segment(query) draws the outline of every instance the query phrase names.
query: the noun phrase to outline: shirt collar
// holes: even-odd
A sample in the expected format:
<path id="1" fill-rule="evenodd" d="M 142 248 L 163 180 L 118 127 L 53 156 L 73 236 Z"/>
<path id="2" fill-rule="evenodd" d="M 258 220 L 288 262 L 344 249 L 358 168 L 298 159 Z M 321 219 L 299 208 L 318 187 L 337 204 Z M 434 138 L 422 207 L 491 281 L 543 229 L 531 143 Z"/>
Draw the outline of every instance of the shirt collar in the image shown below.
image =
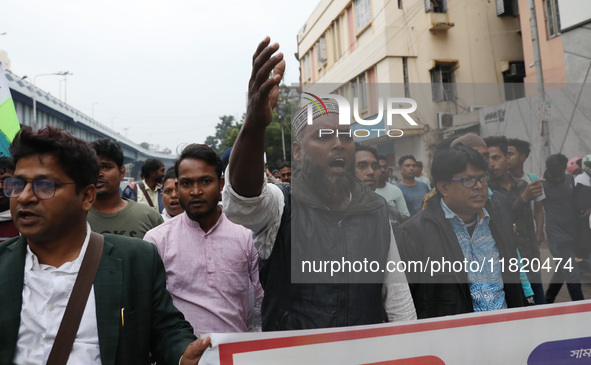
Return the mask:
<path id="1" fill-rule="evenodd" d="M 142 181 L 147 191 L 149 191 L 153 193 L 161 189 L 161 185 L 160 184 L 156 184 L 155 189 L 156 190 L 152 190 L 148 185 L 145 180 L 146 179 L 142 179 Z"/>
<path id="2" fill-rule="evenodd" d="M 222 223 L 226 218 L 224 213 L 223 213 L 222 209 L 218 204 L 217 208 L 219 212 L 220 211 L 221 214 L 216 223 L 208 232 L 204 233 L 205 235 L 209 235 L 213 233 Z M 180 214 L 182 214 L 182 219 L 190 226 L 198 229 L 202 231 L 203 231 L 200 226 L 198 222 L 193 220 L 189 217 L 188 216 L 186 212 Z"/>
<path id="3" fill-rule="evenodd" d="M 87 221 L 86 226 L 86 235 L 81 249 L 78 257 L 73 261 L 64 263 L 58 270 L 62 271 L 71 272 L 78 272 L 80 268 L 82 261 L 87 249 L 89 241 L 91 229 L 89 224 Z M 44 270 L 50 268 L 56 269 L 51 266 L 49 265 L 44 265 L 39 263 L 37 256 L 33 253 L 28 244 L 26 244 L 27 249 L 25 261 L 25 271 L 34 269 L 37 270 Z"/>
<path id="4" fill-rule="evenodd" d="M 162 213 L 161 214 L 164 220 L 166 221 L 168 219 L 172 219 L 173 217 L 167 212 L 166 208 L 164 208 Z"/>
<path id="5" fill-rule="evenodd" d="M 440 201 L 442 209 L 443 209 L 445 218 L 449 220 L 453 220 L 458 221 L 463 223 L 463 220 L 458 217 L 445 203 L 443 197 Z M 482 220 L 486 218 L 486 222 L 487 221 L 491 218 L 490 217 L 486 209 L 482 207 L 482 209 L 478 214 L 477 218 L 478 222 L 476 223 L 481 224 Z"/>

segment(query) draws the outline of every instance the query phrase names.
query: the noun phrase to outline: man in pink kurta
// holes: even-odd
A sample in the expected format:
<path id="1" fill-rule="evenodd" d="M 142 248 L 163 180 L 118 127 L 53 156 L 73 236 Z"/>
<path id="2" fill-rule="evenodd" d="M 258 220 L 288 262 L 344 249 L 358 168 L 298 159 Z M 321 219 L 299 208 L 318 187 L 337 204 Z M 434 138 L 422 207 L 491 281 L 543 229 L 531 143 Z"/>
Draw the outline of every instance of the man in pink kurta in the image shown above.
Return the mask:
<path id="1" fill-rule="evenodd" d="M 182 312 L 193 327 L 196 335 L 212 332 L 247 332 L 248 300 L 249 286 L 253 285 L 255 300 L 260 303 L 263 297 L 263 291 L 259 282 L 258 263 L 258 253 L 254 247 L 251 232 L 245 228 L 229 221 L 218 206 L 219 195 L 223 185 L 221 161 L 218 155 L 207 146 L 192 144 L 185 148 L 175 164 L 178 178 L 178 190 L 179 200 L 186 212 L 151 230 L 145 235 L 144 240 L 155 243 L 164 263 L 167 275 L 166 286 L 172 296 L 174 305 Z"/>

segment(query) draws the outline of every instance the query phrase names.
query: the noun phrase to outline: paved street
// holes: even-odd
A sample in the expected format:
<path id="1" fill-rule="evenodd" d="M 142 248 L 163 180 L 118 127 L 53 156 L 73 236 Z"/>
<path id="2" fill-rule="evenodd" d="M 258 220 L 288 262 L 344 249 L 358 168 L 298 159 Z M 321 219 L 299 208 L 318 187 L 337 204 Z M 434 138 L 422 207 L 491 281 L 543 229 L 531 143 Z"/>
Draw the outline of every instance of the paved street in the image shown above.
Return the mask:
<path id="1" fill-rule="evenodd" d="M 591 299 L 591 276 L 583 276 L 582 279 L 582 288 L 585 299 Z M 566 302 L 571 300 L 565 283 L 561 289 L 556 299 L 556 302 Z M 541 257 L 542 261 L 548 257 L 552 257 L 550 253 L 546 242 L 545 241 L 541 248 Z M 544 289 L 547 289 L 552 273 L 548 273 L 544 271 L 542 274 Z"/>

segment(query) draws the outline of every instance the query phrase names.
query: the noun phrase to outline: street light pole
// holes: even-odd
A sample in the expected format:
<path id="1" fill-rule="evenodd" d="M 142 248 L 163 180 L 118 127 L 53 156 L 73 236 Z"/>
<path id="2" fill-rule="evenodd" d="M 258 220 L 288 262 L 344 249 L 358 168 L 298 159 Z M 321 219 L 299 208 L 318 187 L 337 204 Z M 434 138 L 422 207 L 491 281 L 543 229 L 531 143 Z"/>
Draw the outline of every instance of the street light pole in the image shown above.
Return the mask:
<path id="1" fill-rule="evenodd" d="M 72 75 L 74 74 L 72 73 L 67 73 L 63 75 L 65 77 L 61 80 L 60 81 L 60 93 L 59 95 L 61 99 L 61 88 L 62 80 L 64 83 L 64 100 L 63 98 L 64 103 L 67 103 L 67 76 Z"/>
<path id="2" fill-rule="evenodd" d="M 37 77 L 44 76 L 56 75 L 61 76 L 65 76 L 70 74 L 68 70 L 64 72 L 51 73 L 43 74 L 39 74 L 33 77 L 33 88 L 32 92 L 33 108 L 33 123 L 32 127 L 33 131 L 37 131 L 39 129 L 37 124 L 36 91 L 36 81 Z"/>
<path id="3" fill-rule="evenodd" d="M 550 141 L 548 121 L 546 117 L 545 110 L 547 106 L 545 95 L 543 72 L 540 50 L 539 35 L 537 21 L 535 0 L 528 0 L 528 5 L 530 16 L 530 22 L 533 47 L 537 89 L 539 98 L 538 115 L 540 125 L 541 147 L 541 152 L 540 165 L 542 172 L 546 160 L 550 155 Z"/>

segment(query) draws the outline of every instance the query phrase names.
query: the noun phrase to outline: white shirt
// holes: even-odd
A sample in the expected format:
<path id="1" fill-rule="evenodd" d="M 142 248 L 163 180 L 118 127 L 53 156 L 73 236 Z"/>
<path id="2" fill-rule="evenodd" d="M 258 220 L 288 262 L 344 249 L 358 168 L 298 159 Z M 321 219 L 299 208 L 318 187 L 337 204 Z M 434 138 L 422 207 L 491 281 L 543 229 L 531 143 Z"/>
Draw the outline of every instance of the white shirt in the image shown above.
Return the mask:
<path id="1" fill-rule="evenodd" d="M 27 250 L 24 271 L 23 301 L 20 317 L 21 319 L 15 356 L 13 360 L 14 364 L 46 364 L 60 325 L 72 290 L 88 245 L 91 229 L 87 222 L 87 234 L 78 258 L 71 262 L 67 262 L 58 268 L 48 265 L 40 264 L 36 256 L 27 244 Z M 67 364 L 75 365 L 80 364 L 101 364 L 94 290 L 93 286 L 89 296 Z"/>
<path id="2" fill-rule="evenodd" d="M 147 195 L 149 196 L 152 201 L 154 208 L 158 211 L 160 211 L 159 201 L 158 197 L 159 185 L 156 185 L 155 190 L 153 190 L 146 184 L 145 179 L 142 181 L 145 187 Z M 138 184 L 137 189 L 137 203 L 143 204 L 147 206 L 150 206 L 142 190 Z"/>
<path id="3" fill-rule="evenodd" d="M 162 211 L 161 215 L 164 221 L 165 222 L 166 222 L 173 218 L 173 217 L 169 215 L 166 209 L 166 208 Z"/>
<path id="4" fill-rule="evenodd" d="M 583 172 L 575 177 L 575 185 L 580 184 L 586 185 L 587 186 L 591 186 L 591 179 L 589 175 L 585 172 Z"/>

